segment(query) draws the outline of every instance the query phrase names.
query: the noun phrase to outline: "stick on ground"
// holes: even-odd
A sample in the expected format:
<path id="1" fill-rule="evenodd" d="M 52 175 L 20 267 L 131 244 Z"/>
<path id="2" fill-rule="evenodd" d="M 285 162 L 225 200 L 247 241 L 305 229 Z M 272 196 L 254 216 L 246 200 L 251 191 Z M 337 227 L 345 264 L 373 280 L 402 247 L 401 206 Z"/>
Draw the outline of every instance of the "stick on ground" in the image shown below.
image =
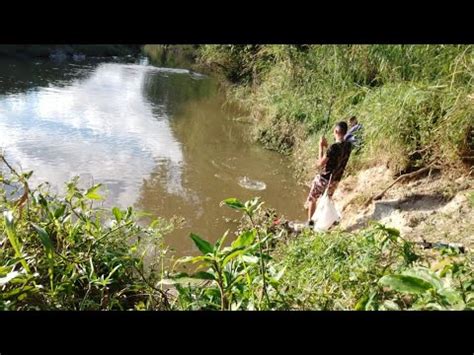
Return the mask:
<path id="1" fill-rule="evenodd" d="M 370 198 L 364 203 L 364 207 L 366 207 L 372 202 L 378 200 L 380 200 L 387 191 L 396 184 L 402 180 L 415 177 L 429 170 L 433 169 L 433 164 L 431 164 L 423 168 L 410 173 L 405 174 L 400 176 L 386 188 L 383 191 L 376 195 Z"/>

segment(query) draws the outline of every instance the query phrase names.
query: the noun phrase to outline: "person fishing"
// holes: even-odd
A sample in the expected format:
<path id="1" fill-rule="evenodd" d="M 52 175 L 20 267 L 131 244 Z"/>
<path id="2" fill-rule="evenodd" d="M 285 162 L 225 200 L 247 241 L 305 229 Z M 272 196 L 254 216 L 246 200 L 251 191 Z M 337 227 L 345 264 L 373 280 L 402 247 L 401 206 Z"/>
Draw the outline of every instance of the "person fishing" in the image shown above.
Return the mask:
<path id="1" fill-rule="evenodd" d="M 358 121 L 356 116 L 351 116 L 349 119 L 349 129 L 347 133 L 343 139 L 351 143 L 356 148 L 360 148 L 361 144 L 361 134 L 362 126 Z"/>
<path id="2" fill-rule="evenodd" d="M 317 200 L 321 197 L 327 186 L 329 197 L 332 197 L 343 174 L 352 150 L 352 144 L 344 139 L 348 129 L 347 123 L 343 121 L 339 121 L 335 126 L 333 131 L 335 142 L 328 147 L 328 143 L 324 136 L 321 137 L 319 143 L 319 155 L 316 166 L 321 168 L 321 172 L 315 176 L 304 207 L 308 210 L 308 225 L 312 226 L 314 222 L 311 219 L 316 209 Z"/>

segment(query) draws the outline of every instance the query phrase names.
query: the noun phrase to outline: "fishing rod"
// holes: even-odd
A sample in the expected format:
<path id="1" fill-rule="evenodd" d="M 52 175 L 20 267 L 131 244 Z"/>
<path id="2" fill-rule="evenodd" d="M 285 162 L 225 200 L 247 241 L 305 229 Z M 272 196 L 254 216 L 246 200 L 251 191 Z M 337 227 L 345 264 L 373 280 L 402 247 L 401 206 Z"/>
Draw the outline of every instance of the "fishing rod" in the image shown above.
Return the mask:
<path id="1" fill-rule="evenodd" d="M 330 118 L 332 107 L 335 99 L 335 95 L 333 95 L 330 102 L 326 118 L 326 122 L 324 131 L 323 136 L 324 138 L 328 130 Z"/>

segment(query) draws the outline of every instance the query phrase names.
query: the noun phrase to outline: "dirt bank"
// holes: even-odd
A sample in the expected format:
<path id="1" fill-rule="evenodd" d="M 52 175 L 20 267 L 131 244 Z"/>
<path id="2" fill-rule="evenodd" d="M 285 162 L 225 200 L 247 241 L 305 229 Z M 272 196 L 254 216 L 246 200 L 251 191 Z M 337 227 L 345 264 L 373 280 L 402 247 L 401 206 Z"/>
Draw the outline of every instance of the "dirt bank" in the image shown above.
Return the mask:
<path id="1" fill-rule="evenodd" d="M 456 179 L 446 176 L 439 172 L 435 172 L 419 179 L 405 183 L 399 183 L 392 187 L 379 201 L 374 201 L 364 208 L 364 203 L 369 198 L 381 192 L 394 181 L 389 170 L 382 166 L 365 170 L 354 176 L 350 176 L 342 181 L 334 196 L 334 200 L 338 209 L 342 211 L 343 219 L 338 228 L 349 231 L 353 231 L 364 227 L 371 221 L 378 221 L 386 225 L 399 229 L 403 237 L 413 241 L 443 242 L 460 243 L 470 249 L 474 249 L 474 178 L 467 176 L 463 176 Z"/>

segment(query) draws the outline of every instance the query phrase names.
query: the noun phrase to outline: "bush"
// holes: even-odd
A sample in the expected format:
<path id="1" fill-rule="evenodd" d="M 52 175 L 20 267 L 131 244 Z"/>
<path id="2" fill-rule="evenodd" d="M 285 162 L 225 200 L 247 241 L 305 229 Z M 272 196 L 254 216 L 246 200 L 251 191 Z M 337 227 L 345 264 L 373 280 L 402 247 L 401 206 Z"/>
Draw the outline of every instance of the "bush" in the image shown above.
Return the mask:
<path id="1" fill-rule="evenodd" d="M 238 310 L 316 310 L 382 310 L 405 309 L 474 309 L 474 275 L 471 254 L 461 255 L 459 250 L 442 246 L 430 254 L 418 249 L 416 245 L 401 238 L 398 231 L 376 223 L 366 229 L 356 233 L 344 233 L 338 230 L 327 233 L 318 233 L 308 230 L 296 237 L 268 221 L 264 222 L 265 215 L 273 217 L 271 212 L 261 210 L 262 203 L 255 199 L 244 203 L 234 199 L 227 199 L 222 203 L 243 213 L 247 219 L 230 245 L 224 245 L 227 233 L 213 245 L 196 235 L 190 236 L 203 255 L 183 258 L 178 262 L 197 264 L 198 268 L 191 273 L 177 273 L 164 283 L 174 285 L 178 292 L 177 305 L 179 309 Z"/>
<path id="2" fill-rule="evenodd" d="M 100 185 L 95 185 L 85 190 L 77 188 L 78 179 L 68 182 L 65 196 L 50 195 L 46 183 L 31 191 L 27 182 L 32 173 L 18 174 L 13 170 L 11 176 L 2 175 L 1 203 L 2 217 L 0 221 L 1 238 L 0 243 L 0 310 L 109 310 L 164 309 L 168 307 L 167 294 L 156 285 L 161 275 L 155 266 L 159 266 L 165 252 L 162 242 L 163 235 L 172 228 L 171 224 L 161 219 L 156 219 L 146 226 L 139 222 L 140 215 L 131 208 L 124 210 L 114 207 L 111 211 L 93 206 L 94 201 L 102 199 L 98 192 Z M 157 259 L 145 269 L 144 259 L 151 248 L 158 252 Z M 19 192 L 24 192 L 18 202 L 11 200 Z"/>

